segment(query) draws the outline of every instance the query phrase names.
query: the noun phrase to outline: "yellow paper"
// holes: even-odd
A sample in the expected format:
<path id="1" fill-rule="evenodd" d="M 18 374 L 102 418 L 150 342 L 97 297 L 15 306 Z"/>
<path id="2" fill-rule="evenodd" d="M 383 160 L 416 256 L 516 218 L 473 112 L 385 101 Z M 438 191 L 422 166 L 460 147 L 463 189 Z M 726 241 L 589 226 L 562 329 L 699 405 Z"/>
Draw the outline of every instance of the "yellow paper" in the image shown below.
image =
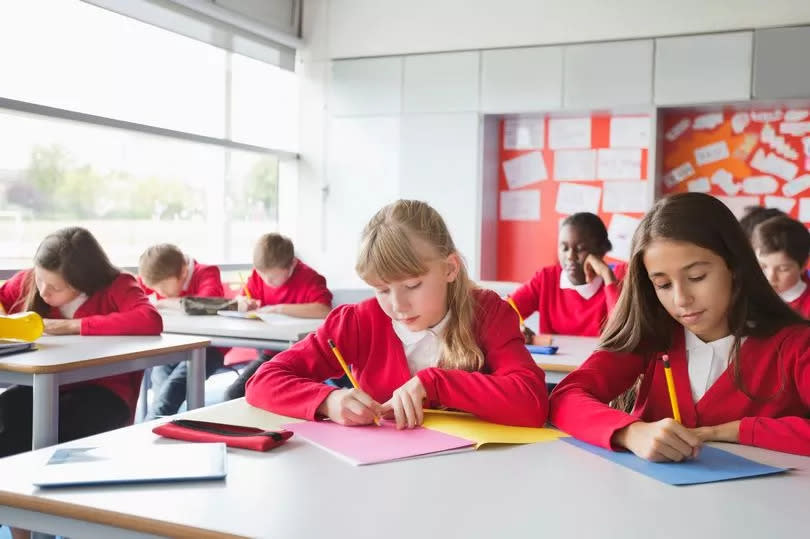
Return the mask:
<path id="1" fill-rule="evenodd" d="M 476 450 L 485 444 L 495 443 L 510 444 L 522 444 L 553 441 L 569 435 L 555 429 L 545 428 L 515 427 L 487 422 L 470 415 L 442 414 L 435 414 L 429 413 L 424 416 L 423 427 L 476 442 Z"/>

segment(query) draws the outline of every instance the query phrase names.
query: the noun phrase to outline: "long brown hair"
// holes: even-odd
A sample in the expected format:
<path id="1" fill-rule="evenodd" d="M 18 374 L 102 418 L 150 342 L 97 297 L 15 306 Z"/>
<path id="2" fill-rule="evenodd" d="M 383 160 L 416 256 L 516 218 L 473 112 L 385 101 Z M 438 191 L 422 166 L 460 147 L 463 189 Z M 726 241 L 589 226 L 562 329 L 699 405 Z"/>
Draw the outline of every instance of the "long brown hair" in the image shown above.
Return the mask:
<path id="1" fill-rule="evenodd" d="M 120 273 L 119 269 L 112 264 L 96 239 L 88 230 L 80 227 L 66 227 L 46 236 L 37 249 L 33 260 L 34 266 L 57 273 L 73 288 L 89 296 L 111 284 Z M 34 272 L 30 271 L 26 277 L 24 286 L 25 294 L 17 301 L 23 305 L 23 309 L 35 311 L 42 316 L 47 316 L 51 308 L 41 297 L 34 281 Z"/>
<path id="2" fill-rule="evenodd" d="M 636 353 L 648 358 L 670 349 L 673 330 L 678 324 L 667 312 L 658 299 L 643 262 L 644 251 L 655 240 L 670 240 L 688 242 L 709 250 L 723 258 L 732 275 L 732 291 L 728 315 L 729 330 L 734 337 L 731 356 L 735 383 L 746 395 L 753 398 L 742 383 L 739 353 L 742 337 L 768 337 L 788 325 L 809 324 L 785 303 L 771 287 L 760 268 L 747 237 L 729 209 L 718 199 L 702 193 L 683 193 L 660 199 L 642 220 L 633 237 L 630 258 L 620 297 L 606 324 L 600 340 L 600 348 L 611 351 Z"/>
<path id="3" fill-rule="evenodd" d="M 367 282 L 378 280 L 385 282 L 397 281 L 423 275 L 428 272 L 427 259 L 417 251 L 412 240 L 417 238 L 432 246 L 436 253 L 435 259 L 443 258 L 458 253 L 445 223 L 439 213 L 425 202 L 410 200 L 399 200 L 377 211 L 363 231 L 361 246 L 356 265 L 357 274 Z M 456 280 L 447 284 L 447 306 L 450 316 L 445 332 L 438 367 L 471 371 L 480 371 L 484 365 L 484 358 L 473 331 L 475 305 L 471 296 L 475 285 L 469 278 L 464 262 L 459 255 L 460 267 Z"/>

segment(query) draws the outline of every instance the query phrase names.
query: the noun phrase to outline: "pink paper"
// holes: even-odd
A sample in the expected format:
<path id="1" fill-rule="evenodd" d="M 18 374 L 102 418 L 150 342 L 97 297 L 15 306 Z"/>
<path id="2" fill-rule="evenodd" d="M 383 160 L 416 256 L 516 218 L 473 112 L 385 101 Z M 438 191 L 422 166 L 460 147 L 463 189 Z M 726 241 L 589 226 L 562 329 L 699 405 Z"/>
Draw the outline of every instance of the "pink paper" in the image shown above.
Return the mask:
<path id="1" fill-rule="evenodd" d="M 283 428 L 294 432 L 296 436 L 303 438 L 357 465 L 372 464 L 454 450 L 473 448 L 475 442 L 429 429 L 421 428 L 397 430 L 394 422 L 383 421 L 380 427 L 374 425 L 349 427 L 327 421 L 286 424 Z"/>

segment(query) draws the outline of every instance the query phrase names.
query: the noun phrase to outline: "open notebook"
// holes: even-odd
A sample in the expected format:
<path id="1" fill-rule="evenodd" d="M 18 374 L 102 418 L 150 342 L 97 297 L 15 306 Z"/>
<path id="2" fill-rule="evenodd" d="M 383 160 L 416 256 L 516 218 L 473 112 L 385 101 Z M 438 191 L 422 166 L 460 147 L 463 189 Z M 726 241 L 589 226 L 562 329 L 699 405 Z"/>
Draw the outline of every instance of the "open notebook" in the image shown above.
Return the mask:
<path id="1" fill-rule="evenodd" d="M 224 478 L 226 474 L 226 446 L 222 443 L 185 443 L 181 444 L 156 444 L 145 446 L 129 446 L 73 447 L 56 449 L 50 458 L 34 475 L 32 483 L 40 487 L 58 487 L 122 483 L 137 483 L 168 482 Z"/>

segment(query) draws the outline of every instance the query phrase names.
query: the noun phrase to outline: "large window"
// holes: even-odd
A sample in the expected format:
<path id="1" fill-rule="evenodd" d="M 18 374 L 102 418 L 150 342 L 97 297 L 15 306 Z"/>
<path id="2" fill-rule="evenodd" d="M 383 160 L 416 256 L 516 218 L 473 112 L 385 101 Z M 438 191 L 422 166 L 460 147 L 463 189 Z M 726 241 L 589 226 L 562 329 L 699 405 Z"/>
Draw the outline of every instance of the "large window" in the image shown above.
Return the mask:
<path id="1" fill-rule="evenodd" d="M 0 269 L 27 267 L 41 237 L 62 226 L 83 225 L 95 233 L 117 265 L 134 265 L 140 252 L 151 243 L 171 241 L 202 261 L 213 263 L 249 263 L 252 244 L 259 234 L 278 228 L 279 159 L 293 158 L 297 139 L 297 87 L 294 73 L 205 44 L 75 0 L 25 0 L 6 7 L 0 26 L 0 97 L 21 102 L 0 109 Z M 151 126 L 168 130 L 157 136 Z"/>

